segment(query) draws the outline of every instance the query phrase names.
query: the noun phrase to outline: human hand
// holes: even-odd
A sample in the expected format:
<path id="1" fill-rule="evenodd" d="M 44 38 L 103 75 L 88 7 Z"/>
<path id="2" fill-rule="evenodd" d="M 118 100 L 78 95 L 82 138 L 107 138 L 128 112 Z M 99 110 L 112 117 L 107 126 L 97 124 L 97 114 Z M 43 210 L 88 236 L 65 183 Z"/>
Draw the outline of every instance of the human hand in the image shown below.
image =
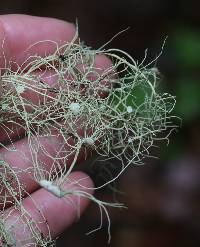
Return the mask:
<path id="1" fill-rule="evenodd" d="M 78 198 L 74 196 L 70 196 L 70 203 L 66 203 L 66 201 L 56 197 L 43 188 L 39 188 L 38 184 L 27 175 L 26 171 L 31 165 L 30 160 L 26 159 L 22 159 L 19 153 L 25 153 L 30 156 L 27 138 L 17 140 L 18 131 L 12 131 L 8 134 L 5 130 L 6 125 L 0 128 L 0 143 L 10 143 L 12 140 L 12 145 L 18 151 L 14 152 L 9 151 L 9 148 L 1 148 L 0 154 L 11 167 L 22 171 L 19 178 L 21 184 L 25 185 L 26 191 L 32 196 L 26 196 L 22 202 L 23 206 L 29 214 L 30 221 L 38 222 L 38 228 L 41 235 L 45 238 L 50 230 L 53 239 L 61 233 L 77 219 L 77 208 L 73 206 L 78 203 L 81 214 L 86 207 L 89 201 L 85 198 Z M 0 64 L 1 68 L 5 68 L 6 61 L 12 60 L 12 67 L 16 64 L 20 65 L 25 61 L 28 56 L 37 54 L 42 56 L 53 53 L 55 48 L 51 43 L 42 43 L 30 49 L 32 54 L 24 52 L 31 45 L 39 41 L 46 40 L 50 40 L 54 41 L 60 45 L 67 41 L 71 41 L 75 34 L 75 28 L 72 24 L 59 20 L 54 19 L 21 15 L 5 15 L 0 17 L 0 42 L 3 44 L 0 48 L 0 54 L 3 54 L 0 58 Z M 1 210 L 5 209 L 4 214 L 8 216 L 6 223 L 8 229 L 17 218 L 21 219 L 20 211 L 14 210 L 12 203 L 4 205 L 3 204 L 1 195 Z M 93 185 L 91 179 L 85 174 L 81 172 L 72 172 L 70 176 L 71 180 L 77 181 L 81 181 L 79 185 L 72 185 L 80 187 L 83 191 L 86 187 L 91 188 Z M 20 242 L 23 239 L 32 238 L 28 228 L 22 231 L 20 227 L 20 219 L 15 227 L 19 227 L 19 229 L 12 229 L 15 234 L 16 240 Z M 59 140 L 54 137 L 53 141 L 49 142 L 45 139 L 44 146 L 47 152 L 51 153 L 58 149 L 60 144 Z M 97 67 L 104 69 L 110 65 L 110 61 L 103 56 L 97 56 L 96 61 Z M 43 154 L 37 158 L 42 160 L 46 167 L 51 167 L 52 160 Z M 0 241 L 3 246 L 4 239 L 0 237 Z M 35 246 L 33 242 L 31 246 Z M 87 193 L 92 193 L 91 190 Z M 66 187 L 69 185 L 66 183 Z"/>

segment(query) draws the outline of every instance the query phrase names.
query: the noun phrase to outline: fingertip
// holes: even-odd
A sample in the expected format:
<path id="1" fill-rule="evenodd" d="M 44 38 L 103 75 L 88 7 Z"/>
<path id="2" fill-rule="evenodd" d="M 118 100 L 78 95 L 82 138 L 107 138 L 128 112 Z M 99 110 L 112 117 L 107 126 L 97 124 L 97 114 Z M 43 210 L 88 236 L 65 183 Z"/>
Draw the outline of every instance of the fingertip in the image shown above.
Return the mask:
<path id="1" fill-rule="evenodd" d="M 49 227 L 53 238 L 57 237 L 61 233 L 72 224 L 78 220 L 80 216 L 86 208 L 89 203 L 89 199 L 81 196 L 76 195 L 72 193 L 67 194 L 64 198 L 59 198 L 53 195 L 53 194 L 42 188 L 32 194 L 32 198 L 28 198 L 24 200 L 24 205 L 27 209 L 32 215 L 33 219 L 37 221 L 41 221 L 41 214 L 45 218 L 47 223 Z M 86 174 L 82 172 L 73 172 L 69 177 L 69 179 L 62 185 L 62 189 L 66 191 L 72 192 L 81 191 L 87 192 L 89 194 L 93 194 L 93 183 L 90 177 Z M 41 224 L 40 228 L 44 235 L 48 234 L 46 233 L 47 229 L 45 224 Z M 35 205 L 38 205 L 36 210 Z M 34 204 L 32 203 L 34 200 Z"/>
<path id="2" fill-rule="evenodd" d="M 12 61 L 19 63 L 23 62 L 26 58 L 28 54 L 24 54 L 24 51 L 34 44 L 40 41 L 49 40 L 56 42 L 60 46 L 66 42 L 70 42 L 74 38 L 76 31 L 75 24 L 71 23 L 61 20 L 53 18 L 45 17 L 40 17 L 27 15 L 17 14 L 10 14 L 6 15 L 0 15 L 0 43 L 3 39 L 5 44 L 4 51 L 5 55 L 8 60 L 10 60 L 12 56 Z M 54 52 L 56 48 L 55 45 L 48 43 L 41 44 L 31 48 L 31 54 L 37 54 L 43 56 L 50 53 Z M 2 56 L 2 50 L 1 53 Z"/>
<path id="3" fill-rule="evenodd" d="M 100 68 L 102 71 L 110 68 L 114 65 L 113 64 L 110 58 L 103 54 L 100 54 L 96 56 L 95 61 L 95 67 Z"/>
<path id="4" fill-rule="evenodd" d="M 58 19 L 57 18 L 47 17 L 34 16 L 22 14 L 8 14 L 6 15 L 0 15 L 0 21 L 1 21 L 7 35 L 13 37 L 11 36 L 16 36 L 20 37 L 21 36 L 28 38 L 31 40 L 33 38 L 37 38 L 36 35 L 47 39 L 52 37 L 58 41 L 64 40 L 67 41 L 71 41 L 73 38 L 75 34 L 76 30 L 75 26 L 73 23 Z M 19 40 L 15 40 L 16 43 Z M 45 37 L 48 36 L 50 37 Z"/>
<path id="5" fill-rule="evenodd" d="M 78 181 L 77 186 L 83 187 L 84 189 L 84 186 L 86 190 L 89 189 L 94 188 L 94 184 L 91 178 L 85 173 L 81 171 L 76 171 L 72 173 L 70 177 L 71 184 L 73 184 Z M 66 182 L 66 187 L 69 188 L 69 183 Z M 91 192 L 93 191 L 92 189 Z"/>

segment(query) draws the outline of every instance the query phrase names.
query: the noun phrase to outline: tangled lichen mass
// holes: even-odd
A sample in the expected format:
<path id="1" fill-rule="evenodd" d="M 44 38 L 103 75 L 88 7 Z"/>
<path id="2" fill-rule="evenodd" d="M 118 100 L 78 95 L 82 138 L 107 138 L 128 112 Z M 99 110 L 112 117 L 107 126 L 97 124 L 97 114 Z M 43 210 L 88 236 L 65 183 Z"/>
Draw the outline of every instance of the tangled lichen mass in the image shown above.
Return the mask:
<path id="1" fill-rule="evenodd" d="M 150 147 L 154 145 L 156 140 L 168 138 L 168 134 L 174 127 L 171 114 L 175 103 L 175 97 L 170 95 L 157 92 L 158 78 L 157 70 L 148 68 L 142 64 L 138 64 L 125 52 L 115 49 L 108 49 L 92 50 L 76 40 L 59 47 L 55 44 L 55 53 L 44 57 L 37 55 L 29 57 L 21 66 L 14 70 L 11 62 L 4 68 L 4 72 L 1 76 L 0 86 L 1 90 L 0 101 L 0 125 L 5 137 L 0 144 L 1 150 L 5 149 L 11 152 L 16 152 L 14 140 L 26 137 L 28 144 L 28 150 L 24 153 L 18 152 L 20 158 L 29 160 L 31 165 L 25 170 L 10 167 L 4 155 L 0 154 L 1 199 L 0 204 L 3 209 L 1 211 L 0 230 L 3 234 L 2 240 L 9 246 L 11 240 L 16 242 L 19 246 L 25 246 L 32 242 L 47 247 L 51 238 L 51 234 L 44 239 L 39 232 L 38 223 L 30 221 L 30 215 L 23 206 L 21 202 L 23 195 L 30 196 L 26 191 L 26 186 L 20 183 L 20 176 L 24 173 L 53 194 L 60 197 L 72 194 L 88 198 L 97 203 L 101 211 L 105 212 L 110 226 L 110 220 L 105 206 L 121 207 L 120 204 L 101 202 L 93 196 L 82 191 L 66 191 L 62 186 L 68 179 L 75 166 L 80 153 L 84 153 L 86 159 L 89 152 L 98 154 L 101 159 L 116 158 L 121 161 L 121 172 L 115 177 L 104 184 L 108 184 L 119 176 L 127 166 L 141 164 L 144 158 L 150 155 Z M 14 223 L 23 222 L 20 226 L 24 231 L 29 229 L 30 234 L 29 238 L 18 242 L 17 238 L 19 229 L 13 226 L 8 229 L 6 223 L 9 216 L 4 213 L 4 207 L 10 203 L 21 212 L 22 217 Z M 105 55 L 111 59 L 113 63 L 109 68 L 102 70 L 95 64 L 96 55 Z M 46 147 L 47 142 L 49 146 L 57 137 L 58 147 L 50 152 Z M 39 157 L 44 156 L 51 160 L 51 167 L 46 168 L 44 163 Z M 166 137 L 159 135 L 164 132 Z M 10 141 L 5 143 L 5 139 Z"/>

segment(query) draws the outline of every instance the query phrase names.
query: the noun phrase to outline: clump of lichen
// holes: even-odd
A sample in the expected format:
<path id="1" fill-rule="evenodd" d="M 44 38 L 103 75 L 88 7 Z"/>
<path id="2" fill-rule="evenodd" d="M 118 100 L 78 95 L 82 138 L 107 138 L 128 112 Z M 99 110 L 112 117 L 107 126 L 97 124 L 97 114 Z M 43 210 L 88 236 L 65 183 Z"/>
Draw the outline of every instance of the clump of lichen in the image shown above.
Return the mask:
<path id="1" fill-rule="evenodd" d="M 19 154 L 24 159 L 29 159 L 32 165 L 27 171 L 31 178 L 36 180 L 39 185 L 47 189 L 56 196 L 61 197 L 67 194 L 73 194 L 87 197 L 94 201 L 105 211 L 107 216 L 106 206 L 122 206 L 119 204 L 111 204 L 99 201 L 89 194 L 78 191 L 64 191 L 62 185 L 68 178 L 75 166 L 80 153 L 84 153 L 86 159 L 90 152 L 95 153 L 102 159 L 115 158 L 119 159 L 122 165 L 120 173 L 115 177 L 104 184 L 108 184 L 119 176 L 128 165 L 142 164 L 144 158 L 150 155 L 150 147 L 154 145 L 157 140 L 168 138 L 168 134 L 174 128 L 171 115 L 176 100 L 172 95 L 157 93 L 158 77 L 157 70 L 149 68 L 137 63 L 126 53 L 116 49 L 109 49 L 92 50 L 79 42 L 76 36 L 71 43 L 67 43 L 61 47 L 56 47 L 55 53 L 44 57 L 37 55 L 29 57 L 17 70 L 12 70 L 12 64 L 6 68 L 0 82 L 1 93 L 0 98 L 0 126 L 4 130 L 7 142 L 3 140 L 0 144 L 2 148 L 15 151 L 14 140 L 24 137 L 28 140 L 29 150 L 29 156 L 24 153 Z M 21 199 L 26 191 L 17 176 L 21 171 L 16 168 L 7 172 L 8 168 L 6 163 L 1 161 L 1 177 L 7 191 L 4 195 L 4 205 L 9 199 L 18 208 L 21 204 Z M 106 55 L 114 62 L 109 68 L 102 70 L 95 65 L 95 59 L 97 55 Z M 59 148 L 52 153 L 46 150 L 45 145 L 47 139 L 50 146 L 53 142 L 56 137 L 59 141 Z M 51 161 L 51 167 L 47 170 L 44 163 L 40 159 L 41 154 L 47 156 Z M 37 241 L 45 242 L 38 235 L 38 231 L 34 230 L 33 223 L 30 227 Z M 17 192 L 13 187 L 13 183 L 8 179 L 11 175 L 18 186 Z M 164 132 L 165 138 L 160 134 Z M 26 210 L 21 207 L 22 212 Z"/>

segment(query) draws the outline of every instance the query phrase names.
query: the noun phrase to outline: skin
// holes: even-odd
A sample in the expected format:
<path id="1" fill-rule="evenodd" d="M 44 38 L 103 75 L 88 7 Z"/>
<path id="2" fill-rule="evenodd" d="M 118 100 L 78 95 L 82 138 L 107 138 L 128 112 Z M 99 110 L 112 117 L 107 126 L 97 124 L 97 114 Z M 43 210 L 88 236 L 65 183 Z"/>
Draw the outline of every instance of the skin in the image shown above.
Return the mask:
<path id="1" fill-rule="evenodd" d="M 55 46 L 49 43 L 37 45 L 27 52 L 26 51 L 28 47 L 36 42 L 43 40 L 51 40 L 55 41 L 60 45 L 62 45 L 64 41 L 71 41 L 75 33 L 75 28 L 73 24 L 63 21 L 51 18 L 38 17 L 22 15 L 4 15 L 0 17 L 0 43 L 4 45 L 0 45 L 0 53 L 5 55 L 0 57 L 0 66 L 1 68 L 5 67 L 5 61 L 11 60 L 20 65 L 26 58 L 32 54 L 39 54 L 42 56 L 54 52 Z M 39 206 L 48 223 L 53 237 L 56 237 L 60 234 L 75 221 L 77 220 L 77 208 L 73 206 L 78 201 L 77 197 L 73 196 L 69 197 L 72 203 L 66 203 L 66 200 L 57 198 L 47 191 L 41 188 L 37 184 L 30 180 L 26 176 L 22 176 L 21 181 L 26 184 L 27 191 L 31 194 L 32 200 L 28 197 L 23 200 L 24 206 L 30 214 L 33 219 L 37 221 L 41 218 L 40 211 L 36 210 L 33 201 Z M 23 163 L 15 153 L 8 153 L 10 151 L 0 150 L 6 158 L 11 166 L 19 167 L 24 169 L 32 164 Z M 92 188 L 93 186 L 91 179 L 85 174 L 81 172 L 73 172 L 70 179 L 77 180 L 81 179 L 81 184 L 85 187 Z M 96 65 L 103 70 L 109 67 L 112 63 L 105 56 L 97 56 L 96 61 Z M 25 138 L 14 143 L 16 149 L 20 152 L 25 152 L 27 148 L 27 141 Z M 54 140 L 50 145 L 46 139 L 47 148 L 51 153 L 51 150 L 56 150 L 59 141 Z M 80 213 L 82 213 L 88 204 L 88 200 L 80 197 Z M 46 223 L 40 223 L 40 232 L 45 236 L 47 234 Z M 14 220 L 14 215 L 19 213 L 14 211 L 9 218 L 7 225 L 11 224 Z M 51 161 L 46 157 L 41 157 L 47 167 L 49 166 Z M 21 232 L 17 235 L 19 239 L 23 239 L 28 232 Z M 8 206 L 6 210 L 9 213 L 13 208 Z M 92 189 L 91 190 L 80 188 L 92 194 Z M 64 186 L 69 187 L 68 182 Z"/>

